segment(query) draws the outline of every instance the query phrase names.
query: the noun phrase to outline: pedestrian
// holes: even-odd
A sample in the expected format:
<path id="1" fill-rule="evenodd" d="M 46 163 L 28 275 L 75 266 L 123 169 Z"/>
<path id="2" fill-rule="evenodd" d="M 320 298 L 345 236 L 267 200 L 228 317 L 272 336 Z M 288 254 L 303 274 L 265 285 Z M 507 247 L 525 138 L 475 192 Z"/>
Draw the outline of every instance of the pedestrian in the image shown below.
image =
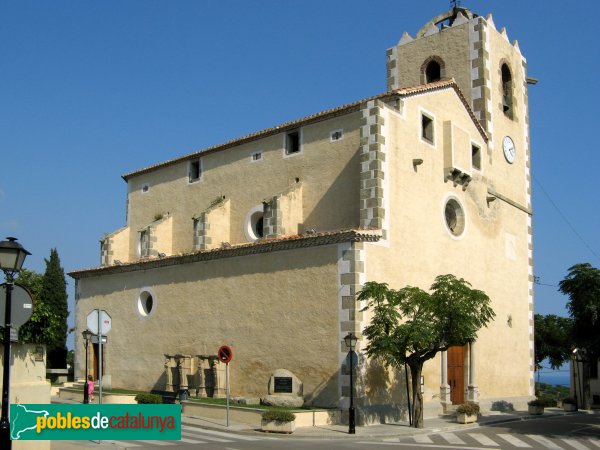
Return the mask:
<path id="1" fill-rule="evenodd" d="M 94 384 L 92 375 L 88 375 L 88 384 L 87 382 L 88 396 L 89 400 L 91 403 L 94 399 Z"/>

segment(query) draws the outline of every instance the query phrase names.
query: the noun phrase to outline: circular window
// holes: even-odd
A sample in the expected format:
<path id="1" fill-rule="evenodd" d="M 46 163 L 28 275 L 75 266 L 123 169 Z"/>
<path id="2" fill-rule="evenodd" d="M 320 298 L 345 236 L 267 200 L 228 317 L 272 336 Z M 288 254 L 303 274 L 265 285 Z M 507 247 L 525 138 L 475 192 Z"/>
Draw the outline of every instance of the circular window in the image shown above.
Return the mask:
<path id="1" fill-rule="evenodd" d="M 143 317 L 148 317 L 154 312 L 156 304 L 155 296 L 151 291 L 147 289 L 143 289 L 140 293 L 137 300 L 137 310 L 139 314 Z"/>
<path id="2" fill-rule="evenodd" d="M 448 229 L 453 236 L 460 236 L 464 232 L 465 226 L 465 216 L 464 211 L 462 207 L 458 201 L 454 198 L 449 198 L 446 203 L 444 210 L 445 222 Z"/>
<path id="3" fill-rule="evenodd" d="M 252 209 L 246 216 L 246 224 L 244 229 L 246 237 L 249 241 L 255 241 L 265 236 L 263 228 L 264 223 L 263 212 L 263 208 L 262 204 Z"/>

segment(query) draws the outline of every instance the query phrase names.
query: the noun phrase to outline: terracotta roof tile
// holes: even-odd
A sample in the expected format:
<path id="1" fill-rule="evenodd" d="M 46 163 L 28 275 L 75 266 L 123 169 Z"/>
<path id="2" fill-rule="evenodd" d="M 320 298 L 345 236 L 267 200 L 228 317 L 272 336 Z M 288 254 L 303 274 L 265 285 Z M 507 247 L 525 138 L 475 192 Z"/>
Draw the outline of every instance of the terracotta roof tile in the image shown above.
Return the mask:
<path id="1" fill-rule="evenodd" d="M 129 272 L 190 263 L 272 252 L 349 242 L 377 242 L 381 237 L 379 230 L 367 229 L 352 229 L 301 235 L 293 235 L 270 239 L 266 239 L 251 243 L 234 245 L 214 249 L 169 256 L 162 258 L 149 258 L 127 263 L 72 271 L 67 274 L 73 278 L 78 279 L 99 275 Z"/>
<path id="2" fill-rule="evenodd" d="M 454 88 L 458 95 L 483 137 L 487 141 L 487 135 L 479 123 L 466 99 L 453 79 L 446 79 L 427 84 L 418 85 L 390 91 L 317 113 L 292 121 L 283 123 L 279 125 L 253 133 L 182 156 L 122 175 L 122 179 L 127 180 L 133 176 L 144 174 L 159 168 L 165 167 L 209 153 L 220 151 L 248 142 L 286 131 L 304 125 L 320 121 L 359 110 L 362 104 L 377 99 L 388 99 L 397 96 L 406 97 L 447 88 Z"/>

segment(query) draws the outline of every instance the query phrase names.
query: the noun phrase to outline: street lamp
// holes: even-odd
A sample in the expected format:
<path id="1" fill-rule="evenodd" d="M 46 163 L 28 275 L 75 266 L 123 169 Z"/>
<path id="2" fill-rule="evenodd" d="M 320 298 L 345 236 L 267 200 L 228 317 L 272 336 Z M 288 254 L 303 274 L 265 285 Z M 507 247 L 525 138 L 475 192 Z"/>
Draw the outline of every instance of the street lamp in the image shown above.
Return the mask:
<path id="1" fill-rule="evenodd" d="M 88 347 L 89 341 L 92 335 L 92 333 L 87 329 L 81 333 L 85 343 L 85 368 L 84 395 L 84 399 L 83 403 L 88 405 L 89 401 L 88 380 Z"/>
<path id="2" fill-rule="evenodd" d="M 12 292 L 14 284 L 14 274 L 20 271 L 26 256 L 31 254 L 16 241 L 17 239 L 9 236 L 6 241 L 0 241 L 0 269 L 4 272 L 6 279 L 6 291 L 5 314 L 4 332 L 3 375 L 2 402 L 0 424 L 0 448 L 10 450 L 12 447 L 10 436 L 9 403 L 10 365 L 10 351 L 11 341 L 10 337 L 11 325 L 11 312 Z"/>
<path id="3" fill-rule="evenodd" d="M 345 345 L 349 348 L 348 357 L 350 365 L 350 395 L 349 418 L 349 434 L 355 434 L 355 411 L 353 401 L 353 393 L 354 389 L 353 376 L 353 359 L 353 355 L 356 344 L 358 339 L 351 331 L 344 337 Z"/>

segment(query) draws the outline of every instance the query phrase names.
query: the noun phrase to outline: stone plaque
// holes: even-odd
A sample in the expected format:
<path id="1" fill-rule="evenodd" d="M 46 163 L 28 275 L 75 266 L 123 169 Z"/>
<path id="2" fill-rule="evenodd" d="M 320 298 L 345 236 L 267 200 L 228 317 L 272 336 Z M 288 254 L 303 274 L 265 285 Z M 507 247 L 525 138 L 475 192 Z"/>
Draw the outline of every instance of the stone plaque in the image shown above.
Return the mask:
<path id="1" fill-rule="evenodd" d="M 274 393 L 293 393 L 293 382 L 292 377 L 274 377 Z"/>

